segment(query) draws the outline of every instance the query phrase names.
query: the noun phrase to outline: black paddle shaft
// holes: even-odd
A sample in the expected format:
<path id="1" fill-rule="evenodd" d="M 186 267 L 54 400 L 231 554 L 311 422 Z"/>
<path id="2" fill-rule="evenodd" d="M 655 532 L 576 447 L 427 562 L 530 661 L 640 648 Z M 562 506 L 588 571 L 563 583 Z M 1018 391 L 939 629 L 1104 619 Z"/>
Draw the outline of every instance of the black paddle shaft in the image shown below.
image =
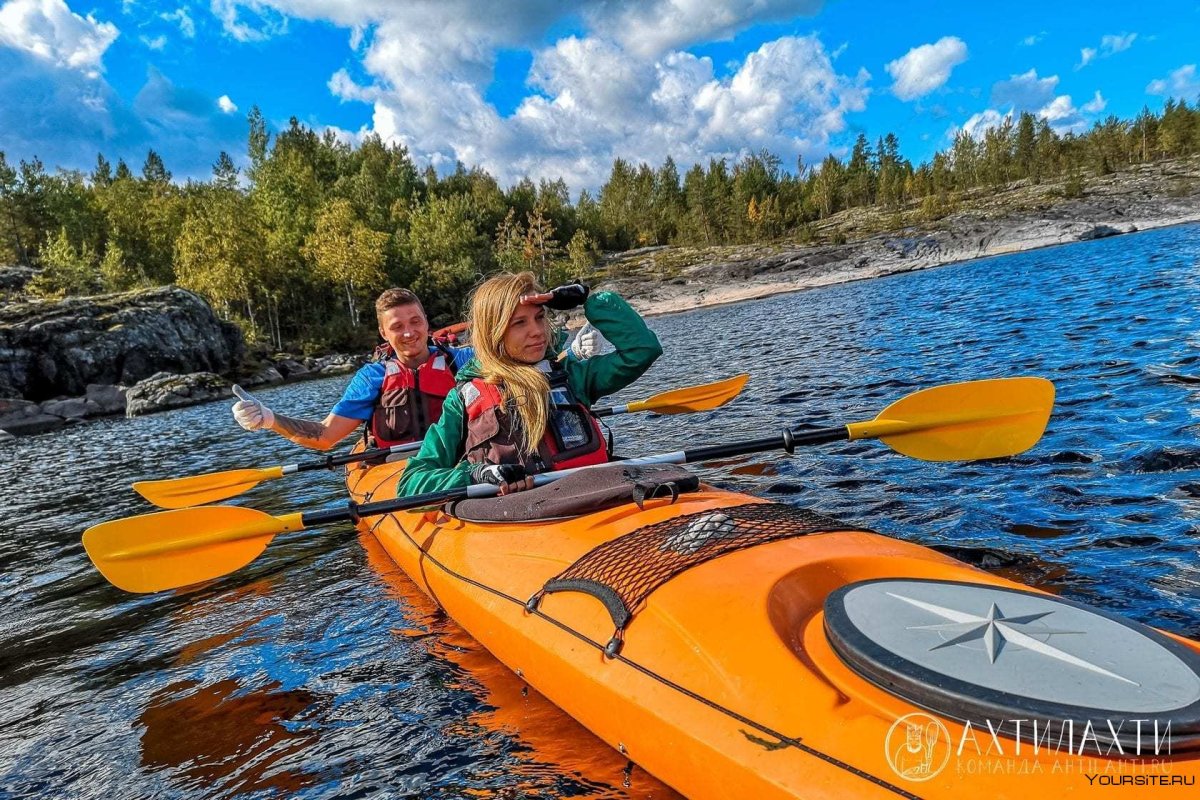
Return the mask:
<path id="1" fill-rule="evenodd" d="M 363 517 L 375 516 L 392 512 L 439 505 L 455 500 L 463 499 L 468 496 L 468 487 L 456 488 L 362 504 L 351 501 L 340 507 L 304 513 L 301 521 L 306 528 L 318 525 L 344 521 L 357 522 Z"/>
<path id="2" fill-rule="evenodd" d="M 684 451 L 685 463 L 691 463 L 723 458 L 727 458 L 773 450 L 782 449 L 791 455 L 797 445 L 816 445 L 849 439 L 848 429 L 844 426 L 801 432 L 786 429 L 778 436 L 699 448 Z"/>
<path id="3" fill-rule="evenodd" d="M 378 457 L 387 457 L 392 451 L 388 448 L 376 448 L 358 452 L 326 457 L 322 459 L 296 465 L 295 471 L 302 472 L 333 468 Z"/>

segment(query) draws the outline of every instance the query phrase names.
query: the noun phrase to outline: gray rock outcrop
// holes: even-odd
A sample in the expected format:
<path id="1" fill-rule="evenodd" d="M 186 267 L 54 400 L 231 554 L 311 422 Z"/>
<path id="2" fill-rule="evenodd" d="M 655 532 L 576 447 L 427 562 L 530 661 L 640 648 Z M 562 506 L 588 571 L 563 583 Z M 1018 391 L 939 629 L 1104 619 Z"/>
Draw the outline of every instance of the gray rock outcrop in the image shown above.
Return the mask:
<path id="1" fill-rule="evenodd" d="M 244 347 L 241 333 L 234 325 L 218 320 L 206 302 L 193 293 L 174 287 L 54 301 L 18 302 L 0 307 L 0 397 L 20 397 L 41 402 L 58 396 L 83 396 L 89 384 L 134 384 L 159 372 L 192 373 L 196 372 L 231 373 L 240 361 Z"/>
<path id="2" fill-rule="evenodd" d="M 180 375 L 162 372 L 140 382 L 129 389 L 126 398 L 126 415 L 131 417 L 154 412 L 194 405 L 232 396 L 231 382 L 221 376 L 208 372 Z"/>
<path id="3" fill-rule="evenodd" d="M 36 275 L 36 271 L 29 267 L 13 266 L 0 266 L 0 295 L 7 294 L 15 294 L 21 292 L 29 281 Z"/>
<path id="4" fill-rule="evenodd" d="M 0 399 L 0 430 L 13 435 L 30 435 L 54 430 L 66 424 L 64 418 L 43 412 L 39 404 L 29 401 L 14 399 Z"/>

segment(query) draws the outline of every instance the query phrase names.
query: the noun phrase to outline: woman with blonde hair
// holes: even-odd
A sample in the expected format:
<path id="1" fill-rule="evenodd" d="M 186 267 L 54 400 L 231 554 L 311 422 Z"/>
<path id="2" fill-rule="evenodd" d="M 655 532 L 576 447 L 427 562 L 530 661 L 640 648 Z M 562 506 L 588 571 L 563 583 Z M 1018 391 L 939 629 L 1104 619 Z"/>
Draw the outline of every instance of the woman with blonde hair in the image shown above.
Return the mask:
<path id="1" fill-rule="evenodd" d="M 543 291 L 531 273 L 494 275 L 477 287 L 470 302 L 471 341 L 476 357 L 457 373 L 458 387 L 446 398 L 439 421 L 428 430 L 420 452 L 410 460 L 400 482 L 400 493 L 408 496 L 484 482 L 500 485 L 502 494 L 531 487 L 530 474 L 609 461 L 604 433 L 587 409 L 600 398 L 624 388 L 642 375 L 663 352 L 656 337 L 624 299 L 611 292 L 592 293 L 579 282 Z M 547 309 L 563 311 L 582 306 L 587 319 L 616 350 L 587 360 L 559 362 L 554 356 L 557 328 Z"/>

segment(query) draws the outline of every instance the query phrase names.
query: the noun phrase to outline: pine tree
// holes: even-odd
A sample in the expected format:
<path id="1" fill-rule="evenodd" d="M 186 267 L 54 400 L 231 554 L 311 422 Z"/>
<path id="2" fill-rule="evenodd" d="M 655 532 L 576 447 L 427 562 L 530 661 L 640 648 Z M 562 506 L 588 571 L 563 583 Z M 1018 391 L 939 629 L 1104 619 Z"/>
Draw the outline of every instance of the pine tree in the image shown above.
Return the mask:
<path id="1" fill-rule="evenodd" d="M 524 225 L 517 217 L 515 209 L 509 208 L 503 221 L 498 225 L 494 242 L 494 249 L 497 261 L 501 268 L 510 272 L 518 272 L 530 267 L 525 255 L 525 241 L 526 235 Z"/>
<path id="2" fill-rule="evenodd" d="M 870 205 L 874 199 L 877 176 L 872 168 L 873 154 L 864 133 L 858 133 L 849 162 L 845 168 L 845 189 L 848 206 L 861 206 Z"/>
<path id="3" fill-rule="evenodd" d="M 112 168 L 110 162 L 106 159 L 102 153 L 98 153 L 96 166 L 91 174 L 91 182 L 94 187 L 108 187 L 113 181 Z"/>
<path id="4" fill-rule="evenodd" d="M 149 183 L 158 184 L 167 184 L 171 179 L 171 173 L 166 169 L 163 161 L 154 149 L 150 149 L 148 153 L 142 169 L 143 179 Z"/>
<path id="5" fill-rule="evenodd" d="M 221 189 L 230 190 L 237 190 L 239 172 L 230 155 L 226 151 L 221 151 L 217 161 L 213 166 L 214 185 Z"/>
<path id="6" fill-rule="evenodd" d="M 1022 112 L 1019 118 L 1016 132 L 1015 151 L 1016 177 L 1021 178 L 1031 178 L 1035 184 L 1041 181 L 1038 174 L 1036 158 L 1036 142 L 1035 121 L 1033 115 L 1028 112 Z"/>
<path id="7" fill-rule="evenodd" d="M 3 235 L 0 239 L 18 263 L 29 267 L 29 257 L 24 241 L 25 234 L 19 212 L 17 194 L 19 188 L 16 170 L 9 166 L 4 153 L 0 150 L 0 231 Z"/>

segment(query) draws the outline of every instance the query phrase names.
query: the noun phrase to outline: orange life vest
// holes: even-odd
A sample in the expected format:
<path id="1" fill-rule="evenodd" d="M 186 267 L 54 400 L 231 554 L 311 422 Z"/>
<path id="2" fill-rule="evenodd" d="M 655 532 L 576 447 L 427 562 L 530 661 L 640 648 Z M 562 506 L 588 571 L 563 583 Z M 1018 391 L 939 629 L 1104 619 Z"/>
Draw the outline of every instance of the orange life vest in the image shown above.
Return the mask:
<path id="1" fill-rule="evenodd" d="M 380 395 L 371 418 L 367 422 L 368 444 L 374 447 L 388 447 L 421 439 L 429 427 L 439 419 L 445 398 L 455 387 L 453 358 L 445 352 L 435 352 L 421 365 L 415 369 L 408 367 L 395 358 L 384 360 L 385 374 Z"/>
<path id="2" fill-rule="evenodd" d="M 522 463 L 530 474 L 609 462 L 609 454 L 603 431 L 598 421 L 571 391 L 564 370 L 554 370 L 549 373 L 551 407 L 546 431 L 535 454 L 525 454 L 518 445 L 520 418 L 506 410 L 501 388 L 478 377 L 458 387 L 463 398 L 466 415 L 465 458 L 472 463 Z"/>

